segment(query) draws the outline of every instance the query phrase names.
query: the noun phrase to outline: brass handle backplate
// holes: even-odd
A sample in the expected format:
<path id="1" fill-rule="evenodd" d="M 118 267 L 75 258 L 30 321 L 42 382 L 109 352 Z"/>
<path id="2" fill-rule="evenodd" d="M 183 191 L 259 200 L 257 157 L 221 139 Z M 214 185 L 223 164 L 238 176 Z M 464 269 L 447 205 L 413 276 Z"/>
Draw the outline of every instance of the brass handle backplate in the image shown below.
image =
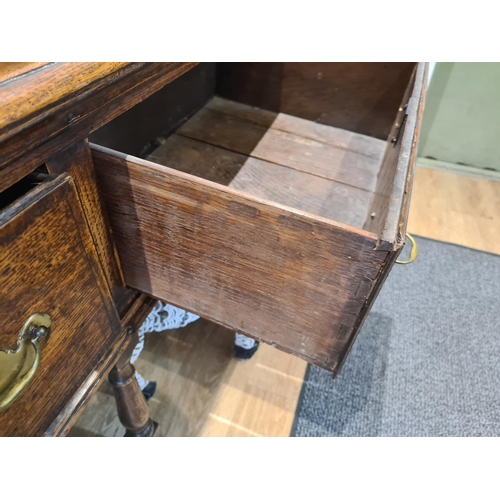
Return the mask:
<path id="1" fill-rule="evenodd" d="M 25 323 L 20 332 L 17 343 L 16 348 L 12 350 L 0 350 L 0 411 L 9 407 L 21 394 L 26 389 L 33 379 L 38 368 L 41 358 L 41 350 L 39 344 L 40 339 L 49 335 L 51 324 L 51 315 L 38 313 L 31 316 Z"/>
<path id="2" fill-rule="evenodd" d="M 406 232 L 406 236 L 411 243 L 412 247 L 410 252 L 410 256 L 408 260 L 404 261 L 396 260 L 397 265 L 398 264 L 409 264 L 413 262 L 418 256 L 418 246 L 416 242 L 412 236 Z"/>

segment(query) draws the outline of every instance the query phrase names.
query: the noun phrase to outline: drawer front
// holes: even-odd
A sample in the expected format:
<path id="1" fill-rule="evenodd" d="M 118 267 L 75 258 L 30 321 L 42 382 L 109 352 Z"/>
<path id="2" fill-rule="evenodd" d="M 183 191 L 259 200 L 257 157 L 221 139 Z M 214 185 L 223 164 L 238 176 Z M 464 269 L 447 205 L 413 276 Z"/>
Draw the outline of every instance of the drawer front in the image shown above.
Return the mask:
<path id="1" fill-rule="evenodd" d="M 0 250 L 2 257 L 0 264 L 0 351 L 15 350 L 20 331 L 27 319 L 35 313 L 45 313 L 51 316 L 51 333 L 40 341 L 41 360 L 33 379 L 14 402 L 0 413 L 0 435 L 9 436 L 18 435 L 23 436 L 44 435 L 57 417 L 60 422 L 66 406 L 84 384 L 88 376 L 96 369 L 120 334 L 120 324 L 100 270 L 88 228 L 71 178 L 65 174 L 52 181 L 42 183 L 20 200 L 0 213 Z M 9 352 L 8 356 L 17 356 Z"/>

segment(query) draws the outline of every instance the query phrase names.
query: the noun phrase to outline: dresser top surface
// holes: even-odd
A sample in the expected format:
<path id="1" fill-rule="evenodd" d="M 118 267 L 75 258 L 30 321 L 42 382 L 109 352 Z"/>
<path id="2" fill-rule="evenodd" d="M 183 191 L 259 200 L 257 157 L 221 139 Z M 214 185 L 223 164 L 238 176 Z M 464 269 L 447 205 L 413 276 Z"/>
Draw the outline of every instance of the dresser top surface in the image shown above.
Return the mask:
<path id="1" fill-rule="evenodd" d="M 1 63 L 0 68 L 0 141 L 14 134 L 33 120 L 39 119 L 44 113 L 48 113 L 60 103 L 79 95 L 82 90 L 89 88 L 95 88 L 99 82 L 114 74 L 120 75 L 125 71 L 134 69 L 137 63 Z"/>
<path id="2" fill-rule="evenodd" d="M 31 71 L 42 67 L 50 63 L 44 62 L 2 62 L 0 65 L 0 84 L 9 80 L 16 77 L 21 76 Z"/>
<path id="3" fill-rule="evenodd" d="M 83 139 L 97 129 L 118 116 L 191 68 L 198 63 L 166 62 L 150 63 L 138 62 L 53 62 L 49 63 L 0 63 L 0 192 L 19 180 L 58 152 Z"/>

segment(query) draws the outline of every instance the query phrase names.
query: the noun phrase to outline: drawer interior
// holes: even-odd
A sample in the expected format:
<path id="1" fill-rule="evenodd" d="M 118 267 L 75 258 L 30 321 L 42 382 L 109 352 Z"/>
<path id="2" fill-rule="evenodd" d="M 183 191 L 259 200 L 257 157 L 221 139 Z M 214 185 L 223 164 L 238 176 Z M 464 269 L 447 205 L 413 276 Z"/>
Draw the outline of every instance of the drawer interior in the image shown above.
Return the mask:
<path id="1" fill-rule="evenodd" d="M 394 106 L 394 88 L 379 87 L 370 93 L 370 80 L 353 85 L 343 66 L 344 88 L 358 96 L 347 101 L 351 111 L 335 101 L 338 117 L 323 94 L 314 91 L 307 98 L 310 108 L 327 110 L 325 120 L 305 118 L 298 99 L 280 97 L 283 105 L 276 109 L 268 102 L 258 107 L 244 81 L 228 95 L 211 95 L 201 107 L 187 106 L 182 124 L 157 137 L 154 150 L 140 158 L 96 145 L 91 148 L 102 198 L 108 212 L 126 282 L 128 286 L 291 353 L 333 372 L 338 372 L 378 292 L 403 245 L 414 158 L 423 103 L 425 65 L 419 64 L 405 81 Z M 365 74 L 354 64 L 348 72 Z M 303 90 L 313 83 L 305 79 L 299 87 Z M 336 90 L 329 81 L 327 98 Z M 328 63 L 324 72 L 335 70 L 335 64 Z M 386 118 L 389 112 L 393 118 L 388 125 Z M 386 129 L 386 141 L 379 136 Z M 182 92 L 177 106 L 182 107 Z"/>
<path id="2" fill-rule="evenodd" d="M 206 179 L 287 207 L 371 232 L 393 246 L 404 232 L 399 224 L 405 217 L 402 211 L 408 171 L 403 167 L 397 180 L 398 165 L 406 122 L 407 106 L 413 94 L 420 100 L 421 89 L 415 87 L 417 68 L 416 63 L 202 63 L 124 115 L 91 136 L 92 142 Z M 406 135 L 412 140 L 415 131 L 414 122 Z"/>
<path id="3" fill-rule="evenodd" d="M 285 114 L 264 110 L 221 98 L 215 97 L 163 142 L 148 158 L 152 161 L 265 199 L 362 229 L 368 214 L 370 202 L 377 185 L 377 179 L 385 148 L 385 141 Z"/>
<path id="4" fill-rule="evenodd" d="M 377 280 L 390 263 L 391 253 L 376 249 L 377 235 L 320 217 L 311 215 L 151 162 L 93 145 L 92 155 L 103 200 L 108 212 L 125 280 L 128 286 L 301 357 L 310 362 L 333 371 L 338 369 L 348 349 L 367 299 L 376 288 Z"/>

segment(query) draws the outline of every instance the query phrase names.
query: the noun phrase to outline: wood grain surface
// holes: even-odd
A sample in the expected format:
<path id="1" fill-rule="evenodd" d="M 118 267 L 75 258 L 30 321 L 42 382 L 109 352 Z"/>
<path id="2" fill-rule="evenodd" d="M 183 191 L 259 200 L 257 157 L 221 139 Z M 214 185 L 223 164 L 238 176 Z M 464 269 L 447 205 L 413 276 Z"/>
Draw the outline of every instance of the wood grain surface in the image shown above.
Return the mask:
<path id="1" fill-rule="evenodd" d="M 91 146 L 101 192 L 109 214 L 127 285 L 280 348 L 333 371 L 339 367 L 349 346 L 354 326 L 376 279 L 384 268 L 388 254 L 374 250 L 377 237 L 369 233 L 270 203 L 153 163 Z"/>
<path id="2" fill-rule="evenodd" d="M 66 172 L 72 177 L 89 227 L 100 264 L 105 276 L 109 290 L 115 304 L 119 306 L 122 301 L 126 302 L 126 296 L 133 292 L 126 289 L 124 280 L 119 263 L 119 259 L 107 219 L 107 215 L 102 204 L 98 190 L 95 171 L 93 164 L 88 141 L 84 140 L 73 145 L 65 151 L 51 159 L 46 165 L 49 173 L 58 174 Z"/>
<path id="3" fill-rule="evenodd" d="M 412 234 L 500 255 L 500 238 L 498 229 L 500 225 L 500 182 L 451 172 L 434 170 L 429 168 L 417 168 L 415 176 L 415 184 L 412 196 L 410 213 L 408 223 L 408 231 Z"/>
<path id="4" fill-rule="evenodd" d="M 273 111 L 280 112 L 374 137 L 386 140 L 393 122 L 395 113 L 401 101 L 414 67 L 416 63 L 314 63 L 288 62 L 286 63 L 218 63 L 217 85 L 216 92 L 222 97 Z"/>
<path id="5" fill-rule="evenodd" d="M 197 63 L 53 63 L 18 78 L 9 80 L 0 85 L 0 101 L 2 105 L 0 124 L 0 191 L 4 190 L 72 143 L 85 139 L 88 135 L 192 68 Z"/>
<path id="6" fill-rule="evenodd" d="M 24 75 L 29 72 L 36 70 L 50 63 L 46 62 L 0 62 L 0 83 L 3 83 L 11 79 Z"/>
<path id="7" fill-rule="evenodd" d="M 206 107 L 200 111 L 176 132 L 180 135 L 262 160 L 282 165 L 295 170 L 308 173 L 370 191 L 375 188 L 377 175 L 380 164 L 379 159 L 326 143 L 310 139 L 272 127 L 267 127 L 231 114 Z"/>
<path id="8" fill-rule="evenodd" d="M 198 113 L 149 156 L 151 161 L 222 184 L 252 195 L 360 228 L 366 220 L 372 195 L 385 146 L 383 141 L 351 132 L 311 122 L 281 113 L 277 114 L 215 97 L 207 105 L 204 110 Z M 226 121 L 230 125 L 217 128 L 212 121 L 213 117 L 220 122 Z M 276 142 L 275 137 L 285 133 L 287 140 Z"/>
<path id="9" fill-rule="evenodd" d="M 386 247 L 401 248 L 404 243 L 413 176 L 413 171 L 416 158 L 417 148 L 423 112 L 427 79 L 427 63 L 419 63 L 413 73 L 398 111 L 390 133 L 375 190 L 364 229 L 374 232 L 380 236 L 381 244 Z"/>
<path id="10" fill-rule="evenodd" d="M 274 112 L 221 98 L 216 96 L 206 104 L 206 108 L 231 115 L 242 120 L 248 120 L 253 123 L 269 128 L 299 136 L 342 149 L 373 158 L 378 161 L 382 158 L 385 148 L 385 141 L 367 135 L 305 119 L 282 112 Z"/>
<path id="11" fill-rule="evenodd" d="M 50 337 L 43 341 L 41 363 L 33 382 L 15 403 L 0 414 L 0 435 L 43 435 L 61 413 L 69 420 L 72 414 L 65 412 L 65 407 L 77 393 L 83 398 L 85 394 L 79 392 L 93 372 L 109 356 L 114 344 L 120 342 L 121 329 L 119 319 L 114 308 L 71 178 L 63 175 L 53 181 L 40 184 L 21 199 L 0 212 L 0 242 L 2 257 L 0 261 L 0 349 L 14 349 L 21 326 L 35 312 L 49 313 L 53 319 Z"/>
<path id="12" fill-rule="evenodd" d="M 2 114 L 0 118 L 0 139 L 4 140 L 15 133 L 22 127 L 30 126 L 42 113 L 47 113 L 50 108 L 62 107 L 66 99 L 77 97 L 85 91 L 94 90 L 108 83 L 110 75 L 114 75 L 115 80 L 120 76 L 119 70 L 131 70 L 141 65 L 137 63 L 55 63 L 44 66 L 42 70 L 35 73 L 26 73 L 23 78 L 11 82 L 7 81 L 0 88 L 0 99 L 2 103 Z"/>

